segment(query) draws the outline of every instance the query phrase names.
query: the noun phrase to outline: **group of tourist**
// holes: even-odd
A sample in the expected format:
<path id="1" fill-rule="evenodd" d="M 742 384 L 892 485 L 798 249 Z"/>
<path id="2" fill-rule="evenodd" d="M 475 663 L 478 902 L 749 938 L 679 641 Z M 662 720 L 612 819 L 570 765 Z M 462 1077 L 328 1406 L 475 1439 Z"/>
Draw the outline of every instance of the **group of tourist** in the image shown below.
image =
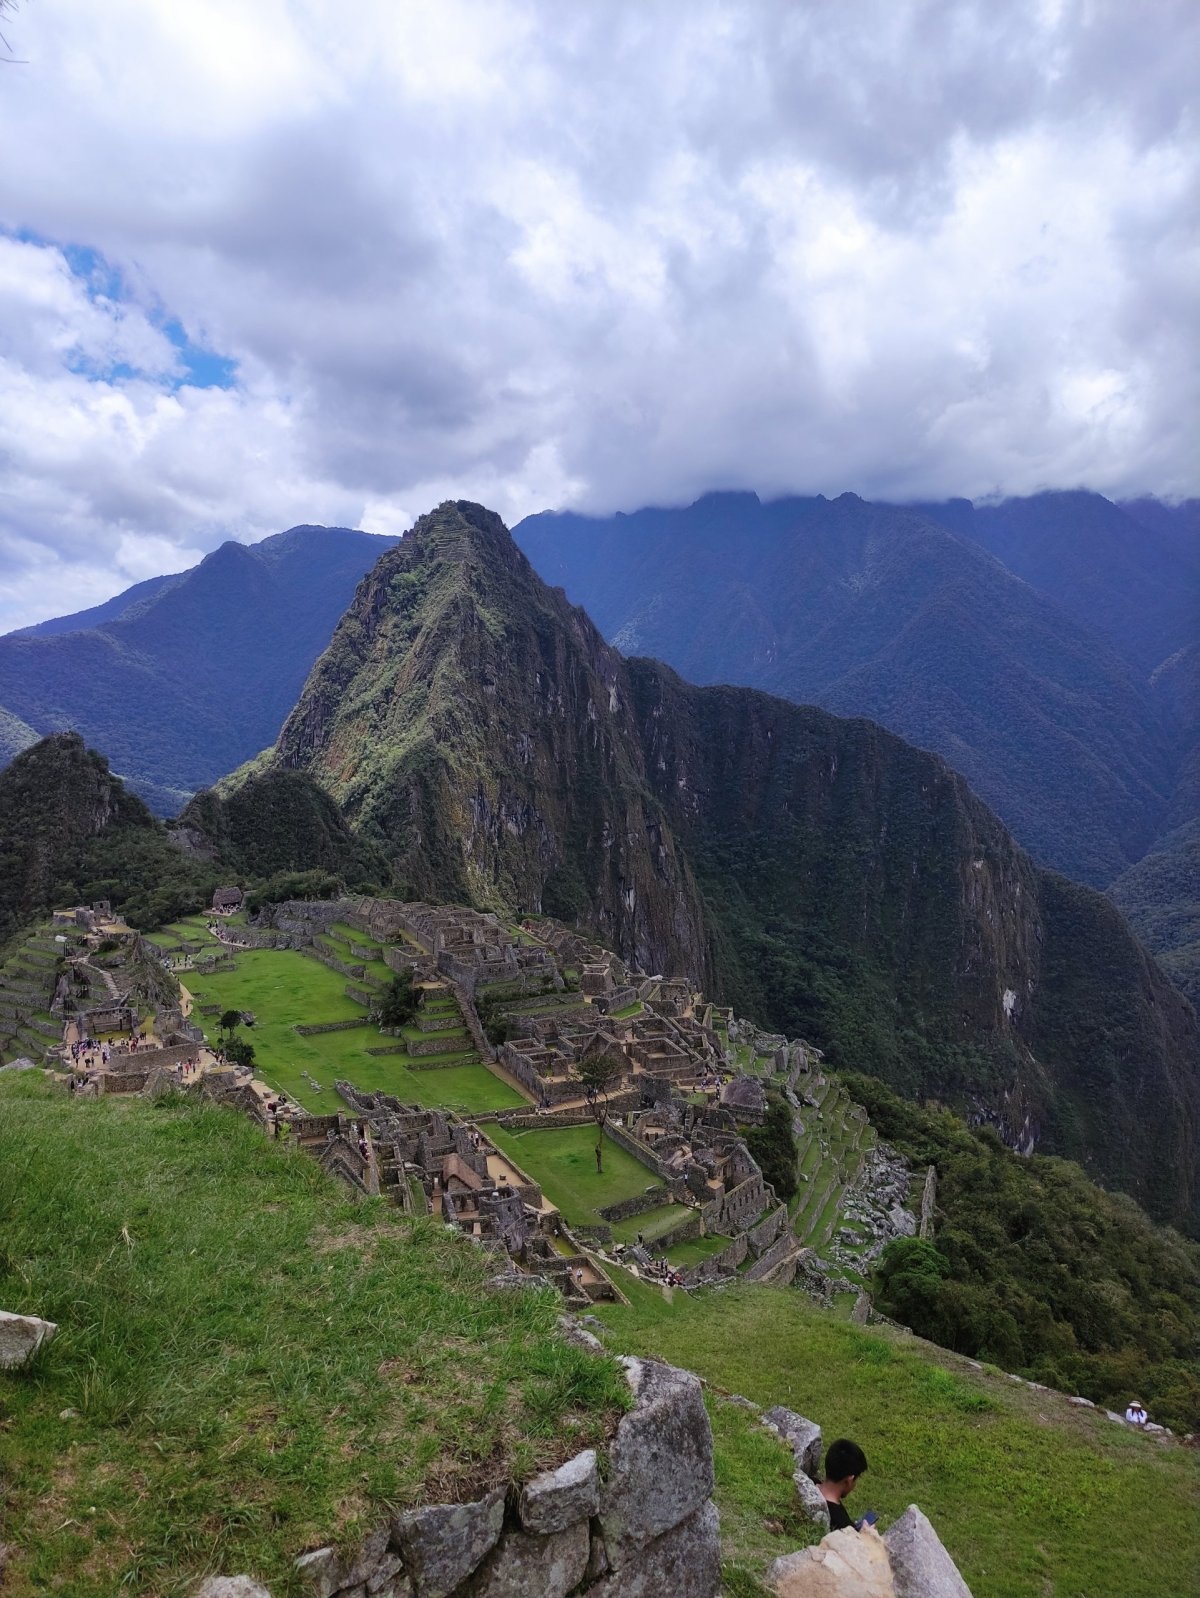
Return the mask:
<path id="1" fill-rule="evenodd" d="M 643 1257 L 638 1263 L 639 1272 L 646 1278 L 672 1288 L 685 1286 L 684 1274 L 672 1267 L 665 1255 L 655 1259 L 647 1254 L 643 1237 L 639 1234 L 636 1247 Z M 613 1253 L 618 1262 L 624 1264 L 627 1247 L 625 1243 L 616 1243 L 613 1249 Z"/>
<path id="2" fill-rule="evenodd" d="M 110 1053 L 109 1045 L 88 1037 L 76 1040 L 71 1044 L 72 1062 L 75 1071 L 81 1074 L 108 1064 Z"/>

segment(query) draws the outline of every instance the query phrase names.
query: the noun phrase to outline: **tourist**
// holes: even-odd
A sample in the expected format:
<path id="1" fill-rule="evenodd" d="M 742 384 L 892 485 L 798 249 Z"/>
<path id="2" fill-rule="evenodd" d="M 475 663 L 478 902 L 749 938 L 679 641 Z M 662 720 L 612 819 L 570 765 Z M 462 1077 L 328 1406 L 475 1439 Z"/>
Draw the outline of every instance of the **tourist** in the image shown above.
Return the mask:
<path id="1" fill-rule="evenodd" d="M 1139 1400 L 1135 1398 L 1130 1403 L 1125 1413 L 1125 1421 L 1132 1425 L 1141 1427 L 1146 1425 L 1148 1420 L 1147 1412 Z"/>
<path id="2" fill-rule="evenodd" d="M 818 1484 L 818 1489 L 828 1506 L 831 1532 L 855 1526 L 843 1506 L 843 1501 L 854 1489 L 859 1479 L 868 1469 L 866 1455 L 857 1444 L 847 1439 L 839 1439 L 830 1444 L 825 1456 L 825 1480 Z M 874 1520 L 872 1516 L 863 1518 L 869 1523 Z"/>

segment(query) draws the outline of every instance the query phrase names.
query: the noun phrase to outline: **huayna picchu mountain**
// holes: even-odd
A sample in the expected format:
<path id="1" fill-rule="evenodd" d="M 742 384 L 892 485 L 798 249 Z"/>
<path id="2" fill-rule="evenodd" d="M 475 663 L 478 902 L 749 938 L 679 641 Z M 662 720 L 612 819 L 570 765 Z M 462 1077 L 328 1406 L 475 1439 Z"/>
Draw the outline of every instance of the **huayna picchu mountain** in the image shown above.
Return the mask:
<path id="1" fill-rule="evenodd" d="M 403 891 L 511 911 L 536 908 L 589 926 L 644 969 L 686 973 L 763 1024 L 811 1038 L 838 1064 L 877 1074 L 917 1096 L 944 1098 L 998 1124 L 1013 1143 L 1081 1158 L 1100 1179 L 1128 1189 L 1158 1217 L 1196 1224 L 1200 1075 L 1196 1017 L 1101 895 L 1038 869 L 992 813 L 945 763 L 867 721 L 842 719 L 745 689 L 692 687 L 656 661 L 624 659 L 564 595 L 542 583 L 494 513 L 459 501 L 429 514 L 366 576 L 263 766 L 307 771 L 326 788 L 362 835 L 386 849 Z"/>

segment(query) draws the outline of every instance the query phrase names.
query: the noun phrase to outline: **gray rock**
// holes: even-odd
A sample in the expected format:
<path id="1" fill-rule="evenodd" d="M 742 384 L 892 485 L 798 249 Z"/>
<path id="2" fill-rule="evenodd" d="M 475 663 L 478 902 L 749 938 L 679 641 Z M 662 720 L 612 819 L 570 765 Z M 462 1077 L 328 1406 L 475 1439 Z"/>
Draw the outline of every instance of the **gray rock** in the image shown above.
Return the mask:
<path id="1" fill-rule="evenodd" d="M 609 1451 L 609 1474 L 601 1494 L 600 1519 L 610 1566 L 615 1571 L 630 1558 L 633 1552 L 689 1517 L 707 1501 L 714 1484 L 711 1430 L 697 1377 L 659 1362 L 626 1358 L 622 1361 L 635 1396 L 635 1408 L 622 1418 Z"/>
<path id="2" fill-rule="evenodd" d="M 818 1487 L 798 1465 L 793 1476 L 801 1511 L 808 1520 L 829 1530 L 830 1525 L 829 1506 Z"/>
<path id="3" fill-rule="evenodd" d="M 242 1574 L 229 1577 L 217 1576 L 207 1578 L 193 1593 L 193 1598 L 272 1598 L 269 1590 L 247 1575 Z"/>
<path id="4" fill-rule="evenodd" d="M 599 1509 L 599 1482 L 595 1450 L 586 1450 L 556 1469 L 542 1473 L 524 1485 L 521 1491 L 518 1506 L 521 1523 L 526 1531 L 544 1536 L 562 1531 L 578 1521 L 587 1521 Z"/>
<path id="5" fill-rule="evenodd" d="M 1169 1431 L 1167 1427 L 1148 1421 L 1143 1424 L 1141 1428 L 1145 1433 L 1158 1434 L 1165 1434 Z"/>
<path id="6" fill-rule="evenodd" d="M 403 1571 L 403 1559 L 389 1547 L 390 1528 L 385 1526 L 370 1534 L 351 1561 L 344 1560 L 332 1547 L 325 1547 L 302 1555 L 295 1562 L 307 1598 L 328 1598 L 362 1586 L 364 1594 L 376 1591 Z"/>
<path id="7" fill-rule="evenodd" d="M 778 1433 L 791 1447 L 798 1467 L 813 1481 L 820 1480 L 823 1449 L 821 1428 L 814 1422 L 782 1406 L 776 1406 L 764 1414 L 762 1423 Z"/>
<path id="8" fill-rule="evenodd" d="M 567 1315 L 559 1318 L 560 1329 L 567 1340 L 591 1353 L 601 1354 L 605 1351 L 603 1345 L 595 1335 Z"/>
<path id="9" fill-rule="evenodd" d="M 417 1598 L 446 1598 L 460 1582 L 473 1573 L 497 1542 L 503 1525 L 505 1490 L 499 1487 L 481 1501 L 460 1505 L 437 1505 L 402 1513 L 392 1522 L 392 1535 L 401 1552 Z"/>
<path id="10" fill-rule="evenodd" d="M 1104 1413 L 1106 1418 L 1115 1423 L 1124 1424 L 1124 1417 L 1122 1414 L 1105 1409 Z"/>
<path id="11" fill-rule="evenodd" d="M 730 1404 L 745 1408 L 752 1411 L 761 1412 L 761 1406 L 753 1401 L 740 1394 L 732 1394 L 727 1397 L 725 1401 Z"/>
<path id="12" fill-rule="evenodd" d="M 411 1584 L 404 1572 L 402 1558 L 390 1548 L 381 1558 L 374 1571 L 365 1582 L 370 1598 L 399 1598 L 412 1592 Z"/>
<path id="13" fill-rule="evenodd" d="M 1078 1396 L 1071 1396 L 1066 1400 L 1070 1405 L 1082 1408 L 1093 1409 L 1096 1407 L 1094 1403 L 1084 1397 Z"/>
<path id="14" fill-rule="evenodd" d="M 916 1505 L 911 1505 L 886 1533 L 883 1540 L 889 1556 L 897 1598 L 971 1598 L 970 1591 L 928 1520 Z"/>
<path id="15" fill-rule="evenodd" d="M 529 1598 L 535 1594 L 540 1598 L 563 1598 L 581 1581 L 588 1566 L 590 1547 L 589 1525 L 586 1519 L 566 1529 L 549 1535 L 534 1535 L 516 1531 L 506 1533 L 471 1584 L 471 1598 Z"/>
<path id="16" fill-rule="evenodd" d="M 513 1290 L 521 1291 L 548 1288 L 552 1285 L 546 1276 L 539 1274 L 527 1274 L 513 1268 L 488 1279 L 488 1287 L 494 1290 L 508 1291 Z"/>
<path id="17" fill-rule="evenodd" d="M 295 1562 L 295 1567 L 301 1578 L 305 1593 L 311 1598 L 330 1598 L 342 1587 L 349 1584 L 347 1569 L 343 1562 L 332 1547 L 323 1547 L 300 1556 Z"/>
<path id="18" fill-rule="evenodd" d="M 43 1343 L 49 1341 L 58 1331 L 57 1325 L 34 1316 L 14 1314 L 0 1310 L 0 1369 L 18 1367 L 26 1363 Z"/>
<path id="19" fill-rule="evenodd" d="M 644 1546 L 626 1563 L 603 1577 L 587 1590 L 588 1598 L 670 1598 L 718 1598 L 721 1586 L 719 1516 L 715 1505 L 709 1502 L 670 1531 Z"/>

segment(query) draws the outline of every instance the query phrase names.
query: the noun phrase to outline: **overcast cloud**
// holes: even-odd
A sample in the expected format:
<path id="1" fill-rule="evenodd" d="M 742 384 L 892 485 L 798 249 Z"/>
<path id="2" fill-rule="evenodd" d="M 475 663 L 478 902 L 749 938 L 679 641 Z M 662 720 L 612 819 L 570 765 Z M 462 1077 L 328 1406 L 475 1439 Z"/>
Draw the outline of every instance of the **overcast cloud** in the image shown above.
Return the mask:
<path id="1" fill-rule="evenodd" d="M 510 520 L 545 507 L 599 511 L 689 500 L 711 487 L 903 497 L 1013 493 L 1080 484 L 1113 495 L 1200 493 L 1197 388 L 1197 138 L 1193 109 L 1200 12 L 1193 0 L 961 3 L 852 0 L 354 0 L 29 0 L 5 28 L 22 65 L 0 67 L 4 160 L 0 194 L 0 630 L 93 603 L 143 577 L 187 566 L 228 536 L 252 540 L 302 520 L 396 532 L 447 495 L 482 499 Z"/>

